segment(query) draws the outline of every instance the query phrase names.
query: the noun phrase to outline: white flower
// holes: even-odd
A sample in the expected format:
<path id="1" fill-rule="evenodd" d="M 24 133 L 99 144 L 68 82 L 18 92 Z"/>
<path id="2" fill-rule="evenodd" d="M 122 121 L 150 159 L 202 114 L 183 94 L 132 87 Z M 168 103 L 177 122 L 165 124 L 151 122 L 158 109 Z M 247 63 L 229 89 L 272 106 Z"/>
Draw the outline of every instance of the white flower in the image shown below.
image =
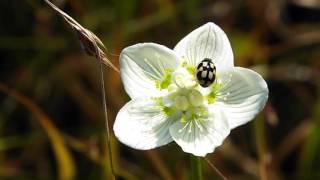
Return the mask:
<path id="1" fill-rule="evenodd" d="M 161 45 L 150 43 L 137 44 L 124 49 L 120 56 L 120 67 L 121 77 L 126 91 L 132 100 L 125 105 L 119 112 L 116 118 L 114 126 L 114 133 L 121 142 L 133 148 L 144 150 L 155 148 L 175 141 L 186 152 L 198 156 L 203 156 L 214 151 L 217 146 L 221 145 L 231 129 L 244 124 L 253 119 L 257 113 L 261 111 L 268 99 L 268 87 L 263 78 L 257 73 L 248 69 L 234 66 L 232 49 L 225 33 L 214 23 L 207 23 L 192 32 L 180 41 L 173 50 Z M 198 64 L 206 58 L 212 60 L 216 69 L 215 81 L 210 86 L 205 88 L 199 85 L 196 74 Z"/>

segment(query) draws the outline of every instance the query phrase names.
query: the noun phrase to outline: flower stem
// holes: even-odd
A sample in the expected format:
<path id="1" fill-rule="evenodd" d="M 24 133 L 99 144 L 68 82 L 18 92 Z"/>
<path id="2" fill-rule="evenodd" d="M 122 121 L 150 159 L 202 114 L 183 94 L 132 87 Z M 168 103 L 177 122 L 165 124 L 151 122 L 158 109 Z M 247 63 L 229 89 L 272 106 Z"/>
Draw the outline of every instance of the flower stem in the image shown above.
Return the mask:
<path id="1" fill-rule="evenodd" d="M 190 178 L 188 179 L 193 180 L 203 180 L 202 169 L 202 161 L 201 157 L 199 157 L 191 155 L 190 160 L 191 164 L 190 165 Z"/>

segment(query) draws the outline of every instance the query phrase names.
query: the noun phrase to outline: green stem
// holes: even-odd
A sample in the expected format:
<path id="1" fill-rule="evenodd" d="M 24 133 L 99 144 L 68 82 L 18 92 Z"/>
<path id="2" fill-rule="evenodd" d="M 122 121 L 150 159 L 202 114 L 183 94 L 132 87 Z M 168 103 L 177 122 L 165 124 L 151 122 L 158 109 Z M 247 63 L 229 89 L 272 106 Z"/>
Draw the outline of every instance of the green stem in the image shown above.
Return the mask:
<path id="1" fill-rule="evenodd" d="M 190 174 L 190 178 L 188 179 L 193 180 L 203 180 L 202 169 L 202 161 L 201 157 L 199 157 L 191 155 L 190 160 L 191 164 L 190 165 L 191 169 Z"/>

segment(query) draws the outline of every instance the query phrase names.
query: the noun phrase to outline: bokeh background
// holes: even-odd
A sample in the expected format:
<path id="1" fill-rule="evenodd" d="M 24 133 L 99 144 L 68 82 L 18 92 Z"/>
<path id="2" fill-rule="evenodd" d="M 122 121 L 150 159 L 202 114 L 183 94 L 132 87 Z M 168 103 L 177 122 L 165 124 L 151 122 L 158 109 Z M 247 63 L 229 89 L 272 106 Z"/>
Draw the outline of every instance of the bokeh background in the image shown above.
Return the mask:
<path id="1" fill-rule="evenodd" d="M 194 29 L 211 20 L 223 28 L 230 39 L 234 53 L 236 65 L 251 68 L 263 75 L 269 86 L 269 100 L 264 110 L 251 122 L 232 131 L 230 136 L 214 153 L 206 156 L 228 179 L 320 179 L 320 14 L 320 2 L 316 0 L 222 0 L 211 1 L 207 0 L 126 0 L 53 0 L 54 3 L 99 37 L 108 49 L 107 57 L 118 67 L 118 55 L 124 47 L 141 42 L 154 42 L 173 48 L 178 41 Z M 111 179 L 111 175 L 105 128 L 100 87 L 99 65 L 95 59 L 83 53 L 76 35 L 64 21 L 41 0 L 0 0 L 0 179 L 70 179 Z M 189 157 L 175 143 L 150 151 L 140 151 L 126 147 L 115 139 L 111 130 L 112 159 L 118 179 L 187 179 L 189 171 Z M 105 77 L 109 123 L 112 126 L 116 113 L 129 99 L 125 93 L 118 74 L 112 69 L 105 67 Z M 203 162 L 205 179 L 219 179 L 215 171 Z"/>

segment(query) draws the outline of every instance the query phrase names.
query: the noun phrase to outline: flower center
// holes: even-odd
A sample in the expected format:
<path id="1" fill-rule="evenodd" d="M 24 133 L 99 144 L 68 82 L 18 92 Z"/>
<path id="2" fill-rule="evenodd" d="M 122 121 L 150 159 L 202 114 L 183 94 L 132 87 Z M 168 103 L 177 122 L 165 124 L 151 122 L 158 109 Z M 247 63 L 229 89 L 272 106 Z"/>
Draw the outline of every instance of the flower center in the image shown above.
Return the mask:
<path id="1" fill-rule="evenodd" d="M 204 119 L 208 114 L 207 108 L 208 104 L 213 104 L 217 99 L 221 100 L 225 100 L 229 94 L 224 95 L 220 95 L 219 90 L 229 83 L 232 77 L 230 76 L 229 80 L 222 80 L 217 77 L 217 81 L 214 82 L 210 87 L 206 88 L 202 87 L 198 82 L 196 78 L 196 68 L 188 66 L 185 62 L 180 67 L 174 71 L 172 70 L 165 70 L 162 80 L 157 80 L 156 83 L 157 88 L 162 92 L 163 92 L 161 97 L 155 98 L 163 108 L 164 112 L 169 116 L 176 114 L 181 115 L 181 122 L 189 122 L 195 119 Z"/>
<path id="2" fill-rule="evenodd" d="M 162 81 L 157 82 L 157 86 L 160 90 L 165 92 L 165 95 L 159 98 L 159 103 L 164 107 L 164 111 L 169 115 L 171 115 L 174 113 L 179 113 L 181 116 L 181 121 L 189 121 L 193 119 L 198 119 L 199 116 L 205 116 L 208 114 L 205 106 L 207 102 L 206 98 L 204 97 L 199 88 L 201 88 L 197 82 L 194 74 L 192 69 L 182 66 L 173 72 L 166 71 L 165 75 Z"/>

